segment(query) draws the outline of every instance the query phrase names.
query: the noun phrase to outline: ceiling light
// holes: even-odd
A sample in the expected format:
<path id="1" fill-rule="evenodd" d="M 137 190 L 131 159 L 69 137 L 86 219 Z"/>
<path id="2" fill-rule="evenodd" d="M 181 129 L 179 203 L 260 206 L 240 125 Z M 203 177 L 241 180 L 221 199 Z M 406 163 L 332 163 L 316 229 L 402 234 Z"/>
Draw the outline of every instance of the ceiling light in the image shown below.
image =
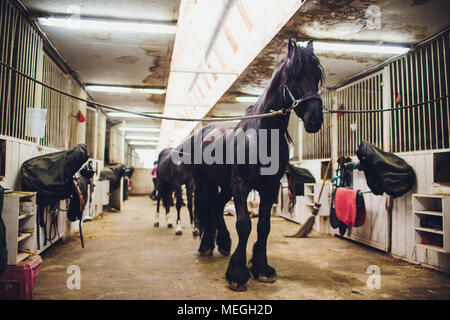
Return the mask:
<path id="1" fill-rule="evenodd" d="M 236 96 L 236 101 L 241 102 L 250 102 L 250 103 L 258 101 L 259 97 L 257 96 L 238 96 L 237 98 Z"/>
<path id="2" fill-rule="evenodd" d="M 94 85 L 88 85 L 87 84 L 86 89 L 90 91 L 104 92 L 115 93 L 136 93 L 157 94 L 163 94 L 167 91 L 165 89 L 155 88 L 142 88 L 126 87 L 116 86 Z"/>
<path id="3" fill-rule="evenodd" d="M 396 45 L 372 45 L 356 43 L 330 42 L 317 41 L 313 41 L 314 52 L 326 51 L 341 52 L 366 53 L 391 54 L 404 54 L 409 51 L 409 47 L 402 46 Z M 306 46 L 308 42 L 299 42 L 298 44 L 302 46 Z"/>
<path id="4" fill-rule="evenodd" d="M 125 138 L 128 140 L 138 140 L 153 141 L 157 141 L 160 139 L 157 137 L 141 136 L 126 136 Z"/>
<path id="5" fill-rule="evenodd" d="M 110 112 L 106 114 L 111 117 L 129 118 L 143 118 L 145 117 L 140 115 L 124 112 Z"/>
<path id="6" fill-rule="evenodd" d="M 127 126 L 125 127 L 120 127 L 119 130 L 122 131 L 140 132 L 151 132 L 158 133 L 160 132 L 160 128 L 158 127 L 133 127 Z"/>
<path id="7" fill-rule="evenodd" d="M 47 17 L 38 17 L 39 23 L 46 26 L 63 27 L 71 29 L 90 29 L 123 32 L 153 33 L 172 34 L 176 33 L 177 29 L 176 25 L 154 23 L 115 21 L 102 20 L 84 19 L 63 18 Z"/>
<path id="8" fill-rule="evenodd" d="M 155 146 L 158 144 L 154 142 L 138 141 L 131 141 L 127 143 L 130 145 L 137 145 L 144 146 L 146 145 L 151 146 Z"/>

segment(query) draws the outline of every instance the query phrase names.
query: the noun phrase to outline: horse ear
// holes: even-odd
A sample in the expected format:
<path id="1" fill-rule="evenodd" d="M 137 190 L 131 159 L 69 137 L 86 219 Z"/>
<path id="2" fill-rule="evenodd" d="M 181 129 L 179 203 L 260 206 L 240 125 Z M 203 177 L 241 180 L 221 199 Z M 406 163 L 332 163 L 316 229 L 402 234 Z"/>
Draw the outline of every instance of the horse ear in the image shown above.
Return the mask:
<path id="1" fill-rule="evenodd" d="M 310 49 L 312 51 L 314 51 L 313 44 L 313 40 L 309 40 L 306 47 Z"/>
<path id="2" fill-rule="evenodd" d="M 290 56 L 293 51 L 293 49 L 297 46 L 295 41 L 290 38 L 289 37 L 288 46 L 288 56 Z"/>

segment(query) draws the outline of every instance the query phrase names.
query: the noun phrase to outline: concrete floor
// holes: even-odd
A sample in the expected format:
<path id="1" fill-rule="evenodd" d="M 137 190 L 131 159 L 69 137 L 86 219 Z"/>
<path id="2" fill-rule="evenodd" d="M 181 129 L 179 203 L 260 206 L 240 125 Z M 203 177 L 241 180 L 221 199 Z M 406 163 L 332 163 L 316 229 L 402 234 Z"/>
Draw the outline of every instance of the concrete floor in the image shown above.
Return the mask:
<path id="1" fill-rule="evenodd" d="M 276 282 L 269 285 L 250 279 L 247 292 L 233 292 L 228 289 L 224 276 L 229 258 L 223 257 L 215 250 L 213 257 L 204 258 L 197 255 L 199 240 L 193 238 L 188 225 L 188 214 L 186 208 L 182 209 L 182 217 L 185 228 L 182 236 L 174 236 L 174 229 L 167 229 L 163 222 L 160 228 L 153 228 L 155 205 L 148 197 L 130 197 L 121 213 L 105 213 L 104 217 L 83 224 L 83 233 L 85 237 L 85 248 L 82 249 L 77 235 L 59 242 L 42 254 L 43 262 L 41 273 L 37 276 L 33 299 L 250 299 L 450 299 L 450 275 L 407 263 L 391 257 L 381 252 L 341 239 L 315 233 L 304 239 L 290 239 L 282 236 L 296 232 L 299 226 L 280 218 L 273 217 L 268 249 L 269 263 L 276 269 L 278 276 Z M 369 276 L 366 269 L 371 265 L 378 265 L 381 271 L 381 289 L 368 289 L 366 283 Z M 78 266 L 81 271 L 81 289 L 67 289 L 66 282 L 69 276 L 66 269 L 72 265 Z M 226 221 L 231 233 L 234 249 L 237 242 L 234 217 L 227 216 Z M 249 245 L 249 254 L 256 237 L 256 226 L 257 218 L 253 218 L 253 227 Z M 173 221 L 176 215 L 172 212 Z"/>

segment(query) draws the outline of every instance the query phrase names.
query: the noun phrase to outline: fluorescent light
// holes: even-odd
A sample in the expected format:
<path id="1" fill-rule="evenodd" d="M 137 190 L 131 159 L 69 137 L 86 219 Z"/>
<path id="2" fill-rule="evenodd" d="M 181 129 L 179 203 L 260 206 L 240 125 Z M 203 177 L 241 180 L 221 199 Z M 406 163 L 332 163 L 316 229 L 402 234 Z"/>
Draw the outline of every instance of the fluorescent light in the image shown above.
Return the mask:
<path id="1" fill-rule="evenodd" d="M 314 51 L 317 52 L 324 51 L 343 52 L 366 53 L 391 54 L 404 54 L 409 51 L 408 47 L 396 45 L 372 45 L 353 43 L 332 42 L 314 41 L 313 43 Z M 306 46 L 307 42 L 299 42 L 299 45 Z"/>
<path id="2" fill-rule="evenodd" d="M 138 140 L 153 141 L 157 141 L 160 139 L 157 137 L 141 136 L 134 136 L 130 135 L 132 136 L 126 136 L 125 139 L 130 140 Z"/>
<path id="3" fill-rule="evenodd" d="M 241 102 L 250 102 L 250 103 L 258 101 L 259 97 L 257 96 L 238 96 L 237 98 L 236 96 L 236 101 Z"/>
<path id="4" fill-rule="evenodd" d="M 132 127 L 128 126 L 126 127 L 120 127 L 119 130 L 122 131 L 140 132 L 153 132 L 157 133 L 160 132 L 160 128 L 158 127 Z"/>
<path id="5" fill-rule="evenodd" d="M 40 17 L 39 20 L 40 24 L 47 26 L 59 27 L 63 27 L 71 29 L 88 29 L 103 30 L 121 32 L 155 33 L 170 34 L 176 33 L 177 29 L 176 25 L 152 23 L 141 23 L 116 21 L 85 19 L 59 18 L 47 17 Z"/>
<path id="6" fill-rule="evenodd" d="M 110 112 L 106 114 L 111 117 L 129 118 L 144 118 L 144 116 L 134 114 L 125 112 Z"/>
<path id="7" fill-rule="evenodd" d="M 104 92 L 115 93 L 136 93 L 157 94 L 163 94 L 167 91 L 165 89 L 151 88 L 140 88 L 126 87 L 116 86 L 94 85 L 88 85 L 87 84 L 86 89 L 90 91 Z"/>
<path id="8" fill-rule="evenodd" d="M 155 146 L 158 144 L 154 142 L 138 141 L 131 141 L 127 143 L 131 145 L 150 146 Z"/>

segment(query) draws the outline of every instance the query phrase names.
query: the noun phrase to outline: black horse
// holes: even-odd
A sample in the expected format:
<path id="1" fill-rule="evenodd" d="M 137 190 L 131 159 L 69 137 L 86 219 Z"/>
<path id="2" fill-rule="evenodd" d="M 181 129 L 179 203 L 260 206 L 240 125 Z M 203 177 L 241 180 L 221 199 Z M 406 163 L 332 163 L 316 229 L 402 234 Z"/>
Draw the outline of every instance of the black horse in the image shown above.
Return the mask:
<path id="1" fill-rule="evenodd" d="M 193 177 L 193 173 L 196 159 L 195 158 L 196 150 L 201 149 L 202 137 L 214 130 L 224 131 L 229 126 L 218 124 L 212 124 L 204 127 L 197 133 L 175 148 L 167 148 L 161 151 L 158 158 L 157 179 L 157 219 L 159 216 L 159 203 L 162 198 L 166 211 L 166 218 L 169 212 L 172 199 L 172 193 L 175 192 L 178 217 L 177 223 L 180 218 L 180 210 L 182 201 L 181 196 L 181 185 L 186 184 L 188 204 L 188 209 L 191 216 L 191 224 L 192 222 L 192 190 L 194 182 Z M 223 214 L 215 214 L 208 217 L 215 220 L 210 224 L 215 228 L 211 233 L 213 237 L 212 241 L 216 240 L 218 246 L 218 250 L 222 255 L 227 256 L 230 254 L 231 246 L 231 240 L 229 232 L 226 226 Z M 222 213 L 224 208 L 230 197 L 226 192 L 219 192 L 215 198 L 217 200 L 214 204 L 214 211 Z M 206 249 L 201 251 L 201 255 L 206 256 L 212 255 L 213 250 Z M 198 233 L 195 222 L 193 228 L 193 233 L 196 237 Z M 159 223 L 155 222 L 155 226 L 159 226 Z"/>
<path id="2" fill-rule="evenodd" d="M 182 187 L 184 184 L 186 188 L 187 206 L 189 212 L 193 235 L 197 235 L 197 230 L 195 227 L 192 210 L 193 181 L 192 170 L 189 166 L 186 166 L 182 163 L 173 163 L 171 153 L 176 151 L 172 148 L 166 148 L 160 152 L 158 157 L 157 178 L 156 183 L 157 197 L 156 195 L 157 205 L 156 220 L 154 224 L 155 227 L 159 227 L 159 213 L 161 198 L 166 211 L 166 223 L 169 229 L 173 227 L 173 226 L 169 216 L 170 207 L 173 203 L 172 194 L 175 193 L 177 214 L 177 220 L 176 235 L 181 235 L 182 231 L 180 215 L 180 211 L 183 204 L 182 193 Z"/>
<path id="3" fill-rule="evenodd" d="M 288 164 L 289 152 L 286 137 L 288 137 L 287 129 L 291 107 L 304 122 L 305 131 L 312 133 L 320 130 L 323 120 L 322 101 L 318 93 L 319 85 L 323 79 L 323 70 L 318 59 L 313 52 L 311 40 L 306 47 L 298 47 L 294 41 L 289 40 L 287 56 L 280 61 L 274 71 L 269 85 L 256 103 L 248 108 L 247 115 L 265 114 L 273 110 L 285 110 L 284 114 L 273 117 L 245 120 L 241 121 L 234 129 L 215 128 L 203 136 L 202 152 L 209 150 L 214 157 L 220 153 L 228 159 L 232 159 L 231 164 L 228 160 L 221 163 L 207 163 L 204 159 L 201 164 L 194 166 L 195 195 L 194 214 L 202 238 L 199 250 L 202 255 L 208 255 L 214 249 L 214 238 L 218 219 L 212 216 L 224 214 L 218 209 L 233 196 L 237 215 L 236 228 L 239 239 L 238 245 L 230 260 L 226 274 L 230 289 L 238 291 L 244 291 L 251 272 L 255 279 L 264 282 L 274 282 L 276 274 L 275 269 L 268 264 L 266 251 L 270 225 L 271 208 L 276 199 L 279 189 L 279 182 Z M 247 196 L 252 189 L 257 190 L 260 196 L 259 217 L 257 226 L 258 236 L 253 248 L 253 256 L 250 262 L 250 273 L 246 265 L 246 247 L 251 228 L 251 222 L 247 208 Z M 264 148 L 271 151 L 269 156 L 279 165 L 275 171 L 269 168 L 268 162 L 261 159 L 251 163 L 251 154 L 258 154 Z M 237 161 L 242 154 L 246 157 L 244 163 Z M 266 139 L 258 134 L 266 129 Z M 256 135 L 246 135 L 251 131 L 257 131 Z M 244 133 L 244 144 L 239 135 Z M 300 101 L 297 105 L 293 104 L 296 99 Z"/>

